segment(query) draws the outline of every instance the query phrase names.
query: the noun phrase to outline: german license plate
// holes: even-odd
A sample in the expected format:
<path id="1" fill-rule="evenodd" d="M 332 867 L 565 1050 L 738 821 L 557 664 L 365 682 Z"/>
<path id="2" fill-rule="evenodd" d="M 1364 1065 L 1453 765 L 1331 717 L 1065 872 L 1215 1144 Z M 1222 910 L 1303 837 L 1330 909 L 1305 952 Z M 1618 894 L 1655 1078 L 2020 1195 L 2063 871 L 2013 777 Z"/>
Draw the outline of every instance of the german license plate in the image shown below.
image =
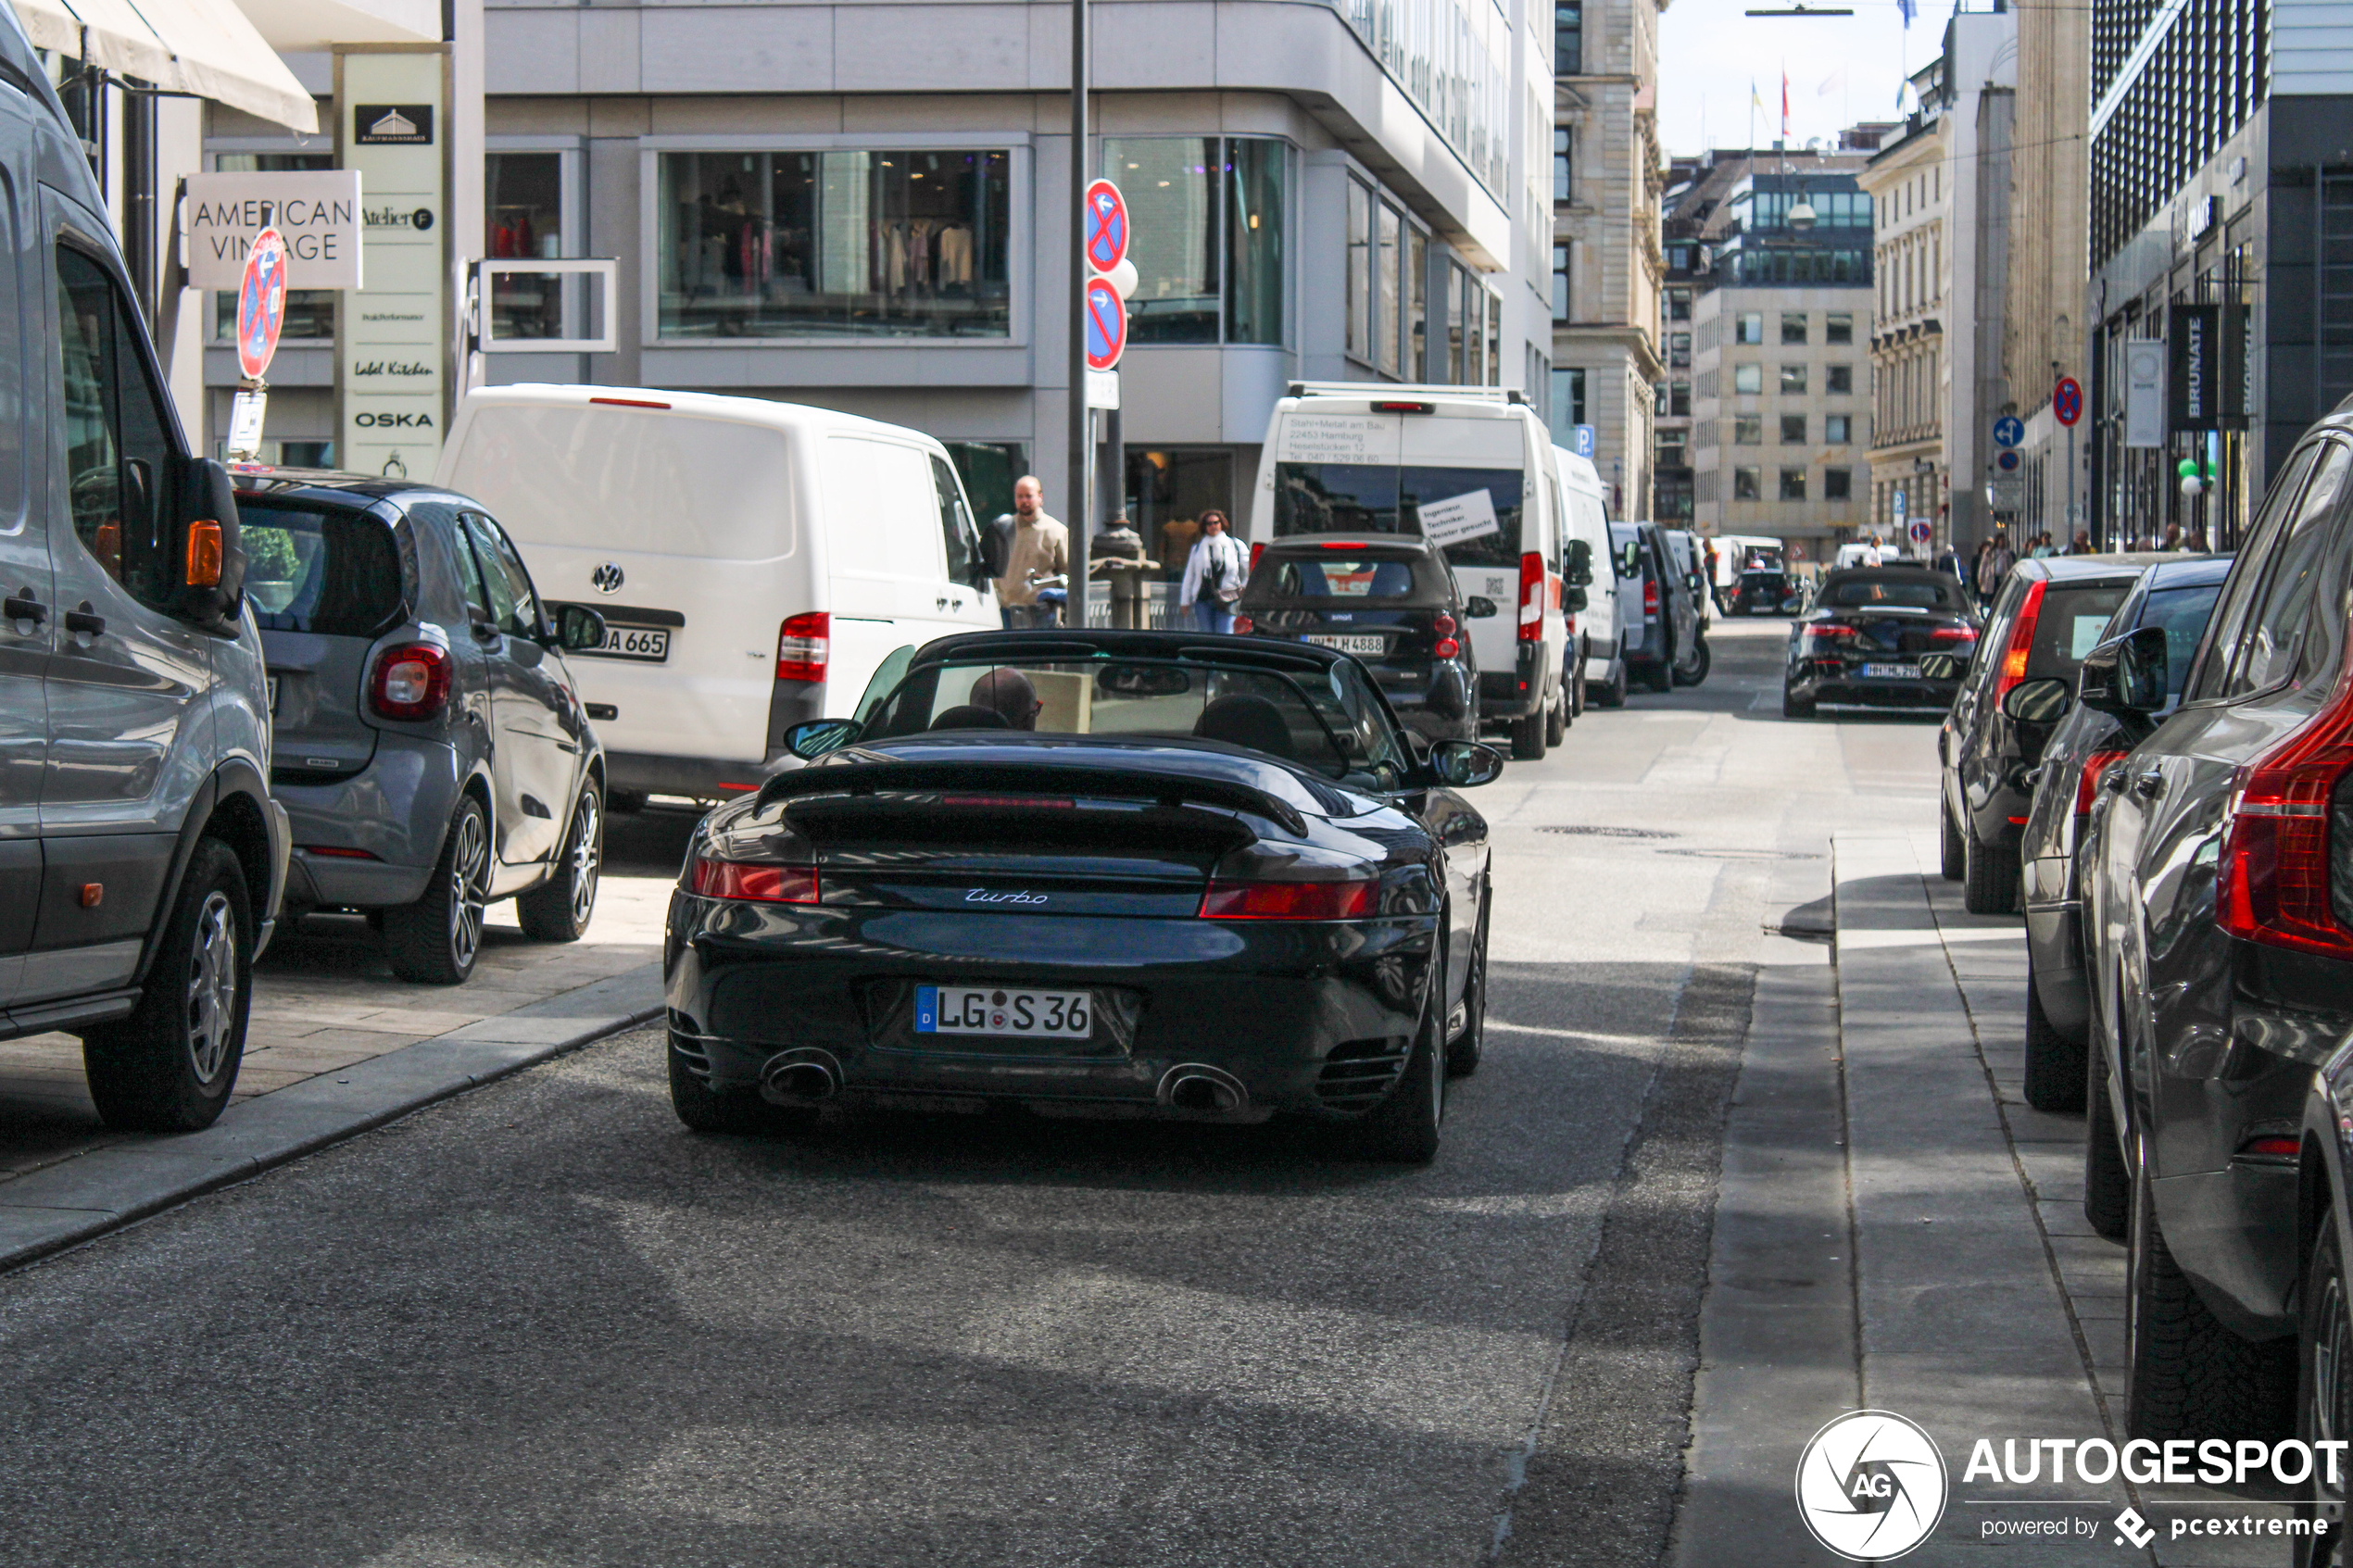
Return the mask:
<path id="1" fill-rule="evenodd" d="M 593 656 L 634 659 L 657 662 L 666 661 L 671 632 L 667 629 L 621 625 L 608 622 L 605 641 L 595 648 L 581 650 Z"/>
<path id="2" fill-rule="evenodd" d="M 916 1034 L 923 1035 L 988 1035 L 1085 1040 L 1091 1032 L 1090 993 L 1083 991 L 1052 991 L 987 987 L 921 985 L 916 988 Z"/>
<path id="3" fill-rule="evenodd" d="M 1913 666 L 1900 664 L 1867 663 L 1862 667 L 1861 673 L 1867 678 L 1919 679 L 1919 671 Z"/>
<path id="4" fill-rule="evenodd" d="M 1311 634 L 1302 639 L 1307 643 L 1359 656 L 1378 656 L 1386 651 L 1386 638 L 1376 634 Z"/>

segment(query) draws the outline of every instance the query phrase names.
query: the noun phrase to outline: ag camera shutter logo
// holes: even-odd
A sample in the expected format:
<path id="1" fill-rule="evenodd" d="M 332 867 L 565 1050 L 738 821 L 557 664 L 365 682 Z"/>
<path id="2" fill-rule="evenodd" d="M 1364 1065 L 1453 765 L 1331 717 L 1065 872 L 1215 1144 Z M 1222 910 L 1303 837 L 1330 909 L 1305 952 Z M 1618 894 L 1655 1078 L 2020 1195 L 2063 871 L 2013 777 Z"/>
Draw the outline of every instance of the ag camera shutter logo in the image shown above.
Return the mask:
<path id="1" fill-rule="evenodd" d="M 1853 1562 L 1878 1562 L 1903 1556 L 1926 1539 L 1940 1521 L 1948 1499 L 1948 1474 L 1940 1451 L 1924 1428 L 1890 1411 L 1865 1410 L 1840 1416 L 1816 1433 L 1801 1455 L 1795 1480 L 1796 1505 L 1811 1535 L 1832 1553 Z"/>

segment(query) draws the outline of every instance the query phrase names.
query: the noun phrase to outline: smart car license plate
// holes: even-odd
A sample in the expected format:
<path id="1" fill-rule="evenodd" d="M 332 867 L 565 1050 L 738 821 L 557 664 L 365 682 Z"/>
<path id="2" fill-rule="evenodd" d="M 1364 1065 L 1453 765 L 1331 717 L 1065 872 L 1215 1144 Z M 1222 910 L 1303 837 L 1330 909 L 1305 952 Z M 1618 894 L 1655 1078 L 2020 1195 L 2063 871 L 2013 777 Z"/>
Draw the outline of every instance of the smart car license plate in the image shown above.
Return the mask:
<path id="1" fill-rule="evenodd" d="M 1051 991 L 986 987 L 921 985 L 916 988 L 915 1032 L 919 1035 L 993 1035 L 1058 1039 L 1087 1039 L 1091 1030 L 1090 993 L 1080 991 Z"/>
<path id="2" fill-rule="evenodd" d="M 1310 634 L 1302 639 L 1307 643 L 1359 656 L 1378 656 L 1386 651 L 1386 639 L 1377 634 Z"/>
<path id="3" fill-rule="evenodd" d="M 1918 679 L 1920 672 L 1913 666 L 1900 664 L 1867 663 L 1862 668 L 1861 673 L 1867 678 Z"/>
<path id="4" fill-rule="evenodd" d="M 594 649 L 582 650 L 596 656 L 659 662 L 666 661 L 670 633 L 668 629 L 621 625 L 608 621 L 605 641 Z"/>

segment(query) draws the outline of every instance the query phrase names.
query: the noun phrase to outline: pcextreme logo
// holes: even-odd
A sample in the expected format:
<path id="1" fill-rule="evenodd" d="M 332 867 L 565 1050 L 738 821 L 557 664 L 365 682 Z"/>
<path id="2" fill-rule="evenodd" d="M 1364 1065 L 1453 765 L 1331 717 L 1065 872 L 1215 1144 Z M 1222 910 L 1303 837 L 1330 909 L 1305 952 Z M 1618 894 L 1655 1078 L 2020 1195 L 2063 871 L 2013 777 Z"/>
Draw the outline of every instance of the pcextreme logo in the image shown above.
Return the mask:
<path id="1" fill-rule="evenodd" d="M 1942 1518 L 1948 1497 L 1948 1475 L 1941 1452 L 1924 1429 L 1903 1416 L 1883 1411 L 1867 1410 L 1847 1413 L 1829 1423 L 1811 1437 L 1800 1459 L 1795 1480 L 1796 1505 L 1809 1531 L 1828 1550 L 1852 1562 L 1875 1562 L 1900 1557 L 1925 1540 Z"/>

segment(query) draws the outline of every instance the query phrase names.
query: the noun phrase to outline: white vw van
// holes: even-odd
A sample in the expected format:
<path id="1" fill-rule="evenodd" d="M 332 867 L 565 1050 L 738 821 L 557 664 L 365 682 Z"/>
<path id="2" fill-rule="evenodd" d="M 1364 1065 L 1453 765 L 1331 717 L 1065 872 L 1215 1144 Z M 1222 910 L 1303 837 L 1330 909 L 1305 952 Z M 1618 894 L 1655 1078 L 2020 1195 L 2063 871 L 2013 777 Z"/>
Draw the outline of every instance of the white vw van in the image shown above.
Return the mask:
<path id="1" fill-rule="evenodd" d="M 1555 495 L 1558 474 L 1550 432 L 1516 390 L 1357 383 L 1293 383 L 1272 414 L 1252 499 L 1247 537 L 1256 545 L 1298 533 L 1412 533 L 1441 544 L 1462 596 L 1489 598 L 1502 613 L 1468 622 L 1485 718 L 1510 723 L 1514 757 L 1532 760 L 1563 739 L 1569 716 L 1563 598 L 1563 535 Z"/>
<path id="2" fill-rule="evenodd" d="M 584 705 L 607 749 L 610 794 L 621 803 L 650 793 L 713 799 L 756 788 L 783 750 L 782 732 L 805 719 L 848 716 L 893 651 L 952 633 L 1000 626 L 978 531 L 945 448 L 929 435 L 842 413 L 755 398 L 576 385 L 524 384 L 475 390 L 461 403 L 437 470 L 437 482 L 481 500 L 520 546 L 545 596 L 596 608 L 610 628 L 604 646 L 573 658 Z"/>
<path id="3" fill-rule="evenodd" d="M 1606 513 L 1606 491 L 1592 462 L 1556 445 L 1553 450 L 1563 493 L 1562 513 L 1565 539 L 1585 541 L 1590 551 L 1592 581 L 1586 587 L 1586 605 L 1567 613 L 1568 668 L 1576 673 L 1571 696 L 1579 707 L 1588 701 L 1599 707 L 1623 707 L 1628 686 L 1628 669 L 1619 631 L 1619 583 Z"/>

